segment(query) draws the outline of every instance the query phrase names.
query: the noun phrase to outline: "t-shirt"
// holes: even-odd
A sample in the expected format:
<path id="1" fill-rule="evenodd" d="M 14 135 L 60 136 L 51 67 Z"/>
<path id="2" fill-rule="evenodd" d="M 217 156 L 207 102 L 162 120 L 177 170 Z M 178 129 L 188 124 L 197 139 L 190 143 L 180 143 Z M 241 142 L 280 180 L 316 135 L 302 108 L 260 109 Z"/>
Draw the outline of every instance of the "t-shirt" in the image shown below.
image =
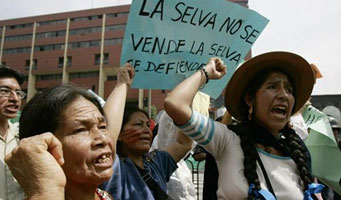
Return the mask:
<path id="1" fill-rule="evenodd" d="M 244 175 L 244 164 L 243 166 L 244 154 L 242 149 L 241 149 L 239 136 L 231 130 L 225 125 L 206 117 L 195 111 L 194 110 L 189 122 L 184 125 L 179 127 L 185 134 L 196 141 L 215 157 L 217 163 L 219 174 L 217 195 L 219 200 L 220 199 L 238 200 L 246 198 L 249 186 Z M 278 199 L 283 200 L 293 200 L 297 199 L 302 200 L 303 196 L 302 188 L 299 185 L 300 179 L 296 165 L 290 157 L 285 157 L 273 155 L 265 152 L 263 150 L 257 149 L 257 150 L 264 165 L 273 188 Z M 256 170 L 261 184 L 261 188 L 267 190 L 266 182 L 261 169 L 257 162 L 257 168 Z"/>
<path id="2" fill-rule="evenodd" d="M 114 171 L 113 175 L 109 181 L 101 185 L 100 187 L 109 193 L 116 200 L 126 200 L 130 199 L 137 200 L 153 200 L 154 198 L 152 192 L 142 178 L 139 172 L 134 163 L 130 158 L 124 157 L 119 158 L 116 154 L 114 165 L 113 164 Z M 169 178 L 176 169 L 177 167 L 176 163 L 168 152 L 155 150 L 149 153 L 147 157 L 149 159 L 144 158 L 143 160 L 144 170 L 150 173 L 153 178 L 158 184 L 165 192 L 167 191 L 166 182 L 169 181 Z"/>

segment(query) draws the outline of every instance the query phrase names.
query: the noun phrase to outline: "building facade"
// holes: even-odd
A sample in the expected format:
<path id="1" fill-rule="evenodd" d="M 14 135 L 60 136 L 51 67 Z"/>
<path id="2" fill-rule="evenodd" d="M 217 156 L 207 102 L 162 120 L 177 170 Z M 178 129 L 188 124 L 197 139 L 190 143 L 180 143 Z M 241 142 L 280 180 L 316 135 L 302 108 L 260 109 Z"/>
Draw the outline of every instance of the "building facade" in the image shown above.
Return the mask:
<path id="1" fill-rule="evenodd" d="M 102 97 L 107 98 L 116 83 L 116 75 L 120 62 L 120 58 L 125 26 L 127 22 L 130 5 L 117 6 L 61 13 L 6 20 L 0 21 L 0 62 L 5 65 L 12 67 L 22 72 L 26 78 L 22 88 L 28 94 L 26 101 L 33 97 L 35 93 L 52 86 L 70 82 L 94 91 Z M 163 108 L 163 100 L 166 96 L 167 91 L 161 90 L 154 90 L 151 92 L 145 89 L 140 95 L 145 105 L 149 103 L 155 105 L 158 111 Z M 136 105 L 139 97 L 139 90 L 135 89 L 129 89 L 127 101 Z M 247 1 L 233 0 L 232 2 L 238 3 L 247 7 Z"/>

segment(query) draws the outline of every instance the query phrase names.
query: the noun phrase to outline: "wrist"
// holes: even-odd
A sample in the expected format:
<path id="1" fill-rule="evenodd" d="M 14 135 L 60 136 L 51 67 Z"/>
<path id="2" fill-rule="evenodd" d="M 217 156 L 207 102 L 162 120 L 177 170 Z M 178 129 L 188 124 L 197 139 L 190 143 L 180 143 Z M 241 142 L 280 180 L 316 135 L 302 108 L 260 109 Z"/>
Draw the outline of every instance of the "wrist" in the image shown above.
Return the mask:
<path id="1" fill-rule="evenodd" d="M 114 86 L 117 87 L 126 87 L 124 88 L 128 89 L 130 88 L 130 84 L 126 82 L 116 82 L 118 83 Z"/>
<path id="2" fill-rule="evenodd" d="M 52 197 L 53 195 L 53 199 L 58 200 L 64 200 L 65 198 L 65 188 L 63 187 L 59 187 L 55 186 L 57 187 L 51 187 L 44 189 L 38 189 L 30 192 L 26 194 L 25 200 L 35 200 L 48 199 Z"/>
<path id="3" fill-rule="evenodd" d="M 203 89 L 208 82 L 209 80 L 207 70 L 204 68 L 203 68 L 198 71 L 200 74 L 201 80 L 199 90 Z"/>
<path id="4" fill-rule="evenodd" d="M 206 85 L 209 81 L 209 78 L 208 73 L 206 69 L 207 68 L 202 68 L 201 71 L 203 74 L 205 78 L 205 83 Z"/>

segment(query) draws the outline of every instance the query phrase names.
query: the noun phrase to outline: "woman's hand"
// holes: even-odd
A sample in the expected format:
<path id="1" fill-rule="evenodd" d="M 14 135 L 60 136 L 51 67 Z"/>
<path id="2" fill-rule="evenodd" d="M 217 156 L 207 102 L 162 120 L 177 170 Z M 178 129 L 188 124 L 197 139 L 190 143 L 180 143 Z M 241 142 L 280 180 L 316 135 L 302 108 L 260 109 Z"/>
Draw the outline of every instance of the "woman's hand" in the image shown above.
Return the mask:
<path id="1" fill-rule="evenodd" d="M 48 200 L 52 195 L 54 199 L 64 199 L 64 190 L 66 183 L 66 178 L 61 166 L 64 162 L 63 156 L 62 145 L 58 139 L 51 133 L 42 134 L 27 138 L 21 140 L 19 144 L 11 153 L 6 156 L 5 161 L 11 170 L 13 175 L 22 187 L 29 199 L 41 199 L 45 196 Z"/>
<path id="2" fill-rule="evenodd" d="M 219 79 L 223 77 L 226 73 L 227 72 L 227 68 L 223 61 L 219 58 L 210 58 L 207 64 L 204 68 L 205 68 L 208 74 L 208 78 L 211 79 Z"/>
<path id="3" fill-rule="evenodd" d="M 130 88 L 135 73 L 134 69 L 130 63 L 127 63 L 122 66 L 124 67 L 119 67 L 117 75 L 118 83 L 126 83 Z"/>

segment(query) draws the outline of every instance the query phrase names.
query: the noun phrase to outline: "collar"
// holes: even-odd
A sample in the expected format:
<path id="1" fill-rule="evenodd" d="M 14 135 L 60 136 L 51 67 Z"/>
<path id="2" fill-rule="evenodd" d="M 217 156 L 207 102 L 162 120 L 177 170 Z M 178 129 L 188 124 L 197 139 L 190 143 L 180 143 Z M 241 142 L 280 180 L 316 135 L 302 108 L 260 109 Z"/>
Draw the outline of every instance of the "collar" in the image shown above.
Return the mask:
<path id="1" fill-rule="evenodd" d="M 243 127 L 249 127 L 248 130 L 251 130 L 250 139 L 251 139 L 253 143 L 257 143 L 262 145 L 266 147 L 272 147 L 282 152 L 284 157 L 285 156 L 289 156 L 290 155 L 288 145 L 286 140 L 285 133 L 280 132 L 278 138 L 274 137 L 269 131 L 259 124 L 253 121 L 249 121 L 241 124 L 238 126 Z"/>
<path id="2" fill-rule="evenodd" d="M 6 142 L 7 143 L 13 140 L 13 139 L 17 139 L 15 140 L 19 141 L 19 124 L 17 123 L 11 123 L 9 119 L 8 121 L 8 125 L 7 134 L 5 141 L 3 137 L 0 137 L 0 139 Z"/>

